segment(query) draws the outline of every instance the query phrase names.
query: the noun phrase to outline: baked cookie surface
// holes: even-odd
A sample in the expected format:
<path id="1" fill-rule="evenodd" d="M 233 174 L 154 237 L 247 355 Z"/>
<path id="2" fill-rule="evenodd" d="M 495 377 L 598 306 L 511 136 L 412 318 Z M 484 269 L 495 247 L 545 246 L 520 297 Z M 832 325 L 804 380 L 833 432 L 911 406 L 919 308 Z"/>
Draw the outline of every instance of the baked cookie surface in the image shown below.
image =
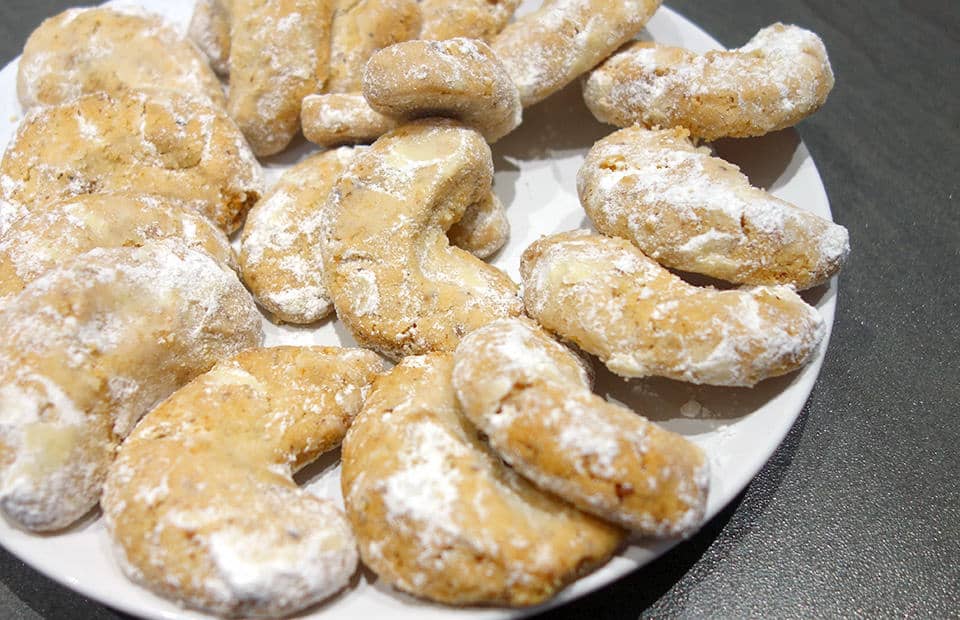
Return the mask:
<path id="1" fill-rule="evenodd" d="M 452 357 L 449 353 L 407 358 L 377 382 L 343 444 L 342 483 L 347 512 L 358 538 L 362 559 L 388 584 L 419 596 L 451 604 L 531 605 L 544 601 L 582 573 L 608 559 L 623 539 L 622 532 L 534 488 L 509 468 L 480 440 L 478 432 L 462 414 L 451 386 Z"/>

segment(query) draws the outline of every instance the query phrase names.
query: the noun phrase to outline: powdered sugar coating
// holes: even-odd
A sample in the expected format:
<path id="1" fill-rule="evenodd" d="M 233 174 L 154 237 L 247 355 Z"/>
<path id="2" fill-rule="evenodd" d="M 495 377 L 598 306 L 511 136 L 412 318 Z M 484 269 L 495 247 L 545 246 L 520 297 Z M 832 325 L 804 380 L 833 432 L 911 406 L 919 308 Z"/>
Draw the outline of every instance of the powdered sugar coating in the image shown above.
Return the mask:
<path id="1" fill-rule="evenodd" d="M 18 70 L 18 96 L 24 108 L 62 103 L 84 94 L 103 91 L 113 93 L 131 89 L 161 89 L 210 100 L 216 106 L 221 107 L 226 103 L 220 84 L 203 57 L 190 41 L 184 39 L 158 15 L 100 7 L 70 9 L 46 20 L 32 33 L 25 46 Z"/>
<path id="2" fill-rule="evenodd" d="M 751 386 L 763 379 L 793 371 L 808 361 L 825 334 L 825 325 L 817 312 L 786 286 L 759 286 L 726 291 L 691 286 L 648 258 L 625 240 L 576 231 L 544 237 L 525 251 L 521 264 L 526 308 L 542 325 L 600 358 L 612 372 L 628 377 L 663 376 L 678 380 L 716 385 Z"/>
<path id="3" fill-rule="evenodd" d="M 802 290 L 823 283 L 839 271 L 849 252 L 848 234 L 845 228 L 797 207 L 751 185 L 737 167 L 694 146 L 684 129 L 650 130 L 637 126 L 616 132 L 594 144 L 578 174 L 577 185 L 582 204 L 599 233 L 624 237 L 665 266 L 742 284 L 787 284 Z"/>
<path id="4" fill-rule="evenodd" d="M 491 323 L 465 337 L 454 354 L 453 385 L 466 417 L 489 437 L 490 445 L 512 466 L 543 490 L 554 493 L 581 509 L 645 535 L 670 536 L 689 534 L 698 526 L 704 514 L 709 479 L 707 462 L 700 449 L 680 436 L 661 429 L 635 413 L 592 394 L 576 372 L 580 368 L 574 356 L 531 322 L 509 319 Z"/>
<path id="5" fill-rule="evenodd" d="M 321 146 L 331 147 L 343 144 L 366 143 L 372 142 L 398 125 L 398 121 L 371 108 L 361 93 L 332 93 L 311 95 L 304 98 L 302 102 L 302 125 L 304 136 L 310 141 Z"/>
<path id="6" fill-rule="evenodd" d="M 489 142 L 493 143 L 520 125 L 522 109 L 517 88 L 489 46 L 481 41 L 464 38 L 455 38 L 441 41 L 411 41 L 392 45 L 372 55 L 364 68 L 363 79 L 363 94 L 372 108 L 386 115 L 400 119 L 440 116 L 458 119 L 480 131 Z"/>
<path id="7" fill-rule="evenodd" d="M 251 209 L 244 226 L 240 259 L 244 280 L 260 303 L 280 320 L 295 323 L 311 323 L 329 314 L 334 309 L 321 280 L 323 267 L 320 251 L 320 232 L 321 212 L 331 188 L 353 159 L 356 150 L 344 147 L 313 155 L 288 170 L 266 196 Z"/>
<path id="8" fill-rule="evenodd" d="M 509 237 L 510 227 L 505 208 L 495 193 L 491 192 L 486 199 L 472 205 L 466 210 L 462 218 L 447 231 L 451 243 L 482 259 L 486 259 L 502 248 L 506 243 Z"/>
<path id="9" fill-rule="evenodd" d="M 423 15 L 423 25 L 418 38 L 428 40 L 444 40 L 459 37 L 463 37 L 482 40 L 488 42 L 505 27 L 520 4 L 520 0 L 419 0 L 419 5 Z"/>
<path id="10" fill-rule="evenodd" d="M 206 57 L 212 69 L 219 75 L 229 75 L 230 39 L 230 0 L 196 0 L 192 17 L 188 29 L 188 36 Z"/>
<path id="11" fill-rule="evenodd" d="M 519 90 L 523 107 L 529 107 L 562 88 L 606 58 L 621 45 L 638 34 L 660 5 L 660 0 L 545 0 L 541 8 L 514 21 L 492 40 L 491 46 Z"/>
<path id="12" fill-rule="evenodd" d="M 222 264 L 236 270 L 236 260 L 226 236 L 202 215 L 172 200 L 157 196 L 106 193 L 81 195 L 30 213 L 16 221 L 0 239 L 0 304 L 9 296 L 19 292 L 30 282 L 48 270 L 94 248 L 103 247 L 138 246 L 149 240 L 172 237 L 183 240 L 186 245 L 205 251 Z"/>
<path id="13" fill-rule="evenodd" d="M 742 48 L 726 51 L 713 51 L 700 55 L 681 49 L 645 42 L 633 43 L 615 54 L 593 72 L 584 85 L 584 99 L 598 120 L 623 127 L 636 123 L 667 128 L 681 125 L 697 137 L 710 140 L 726 137 L 756 136 L 794 125 L 820 108 L 834 85 L 833 72 L 823 43 L 815 33 L 798 27 L 777 23 L 761 30 Z"/>
<path id="14" fill-rule="evenodd" d="M 522 313 L 516 286 L 503 272 L 450 245 L 444 231 L 461 218 L 467 207 L 488 197 L 492 181 L 492 162 L 489 148 L 479 134 L 445 119 L 430 119 L 401 126 L 358 155 L 332 191 L 326 208 L 322 247 L 325 284 L 341 320 L 360 343 L 394 358 L 436 350 L 452 350 L 466 332 L 495 319 Z M 373 300 L 390 300 L 381 305 Z"/>
<path id="15" fill-rule="evenodd" d="M 358 552 L 348 522 L 334 504 L 298 488 L 291 478 L 292 473 L 339 443 L 362 404 L 365 393 L 383 364 L 372 352 L 325 347 L 280 347 L 249 350 L 212 368 L 148 414 L 122 448 L 106 482 L 102 504 L 106 522 L 125 572 L 134 580 L 169 598 L 218 615 L 277 617 L 293 613 L 342 589 L 356 569 Z"/>
<path id="16" fill-rule="evenodd" d="M 342 483 L 347 513 L 358 535 L 362 559 L 385 581 L 402 590 L 445 603 L 531 605 L 546 599 L 588 567 L 606 559 L 620 542 L 622 533 L 535 489 L 507 467 L 485 446 L 458 407 L 450 381 L 453 362 L 451 354 L 435 354 L 407 358 L 379 380 L 344 442 Z"/>
<path id="17" fill-rule="evenodd" d="M 0 235 L 19 217 L 48 203 L 83 194 L 109 192 L 153 194 L 175 199 L 203 213 L 228 233 L 238 228 L 246 211 L 262 194 L 262 170 L 233 121 L 221 110 L 204 101 L 168 92 L 127 91 L 112 96 L 104 93 L 85 95 L 61 105 L 34 108 L 26 115 L 0 163 Z"/>
<path id="18" fill-rule="evenodd" d="M 304 97 L 319 90 L 327 77 L 329 69 L 330 34 L 334 0 L 292 0 L 285 2 L 266 2 L 262 0 L 234 0 L 231 9 L 230 86 L 227 107 L 258 156 L 272 155 L 285 149 L 298 130 L 301 104 Z"/>
<path id="19" fill-rule="evenodd" d="M 0 471 L 0 508 L 9 519 L 28 529 L 49 530 L 67 526 L 96 504 L 107 469 L 121 440 L 130 432 L 137 420 L 160 400 L 223 357 L 259 343 L 262 336 L 259 314 L 234 273 L 203 253 L 186 247 L 178 240 L 149 241 L 139 248 L 95 249 L 39 277 L 0 310 L 4 328 L 0 340 L 0 443 L 8 457 Z"/>

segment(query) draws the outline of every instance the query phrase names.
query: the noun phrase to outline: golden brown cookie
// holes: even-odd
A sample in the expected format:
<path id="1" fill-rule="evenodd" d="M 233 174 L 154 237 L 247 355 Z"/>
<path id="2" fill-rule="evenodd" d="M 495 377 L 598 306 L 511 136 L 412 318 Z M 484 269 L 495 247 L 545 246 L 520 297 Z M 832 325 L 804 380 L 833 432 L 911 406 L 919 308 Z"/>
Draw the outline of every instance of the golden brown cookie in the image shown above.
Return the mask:
<path id="1" fill-rule="evenodd" d="M 221 616 L 282 617 L 325 598 L 344 587 L 357 568 L 356 542 L 346 519 L 334 503 L 298 488 L 291 476 L 297 470 L 338 445 L 363 402 L 364 395 L 382 367 L 381 359 L 371 352 L 327 347 L 283 347 L 249 350 L 219 364 L 172 395 L 144 418 L 122 447 L 105 483 L 102 503 L 106 524 L 127 577 L 181 604 Z"/>
<path id="2" fill-rule="evenodd" d="M 492 604 L 524 606 L 543 602 L 580 575 L 607 560 L 622 541 L 623 533 L 534 488 L 509 468 L 485 444 L 459 407 L 451 385 L 452 357 L 449 353 L 407 358 L 378 381 L 343 443 L 342 486 L 348 516 L 358 538 L 362 560 L 390 585 L 415 595 L 451 604 Z"/>
<path id="3" fill-rule="evenodd" d="M 370 107 L 361 93 L 326 93 L 306 96 L 302 103 L 302 127 L 305 138 L 311 142 L 326 147 L 373 142 L 382 135 L 397 127 L 399 123 L 396 119 L 384 115 Z"/>
<path id="4" fill-rule="evenodd" d="M 0 304 L 4 298 L 19 292 L 29 283 L 50 269 L 92 249 L 102 247 L 137 247 L 151 240 L 171 237 L 181 239 L 187 246 L 202 249 L 222 264 L 237 270 L 236 259 L 226 236 L 205 217 L 175 201 L 156 196 L 115 193 L 81 195 L 30 213 L 16 221 L 0 239 Z"/>
<path id="5" fill-rule="evenodd" d="M 196 0 L 193 14 L 188 29 L 188 36 L 207 58 L 212 69 L 219 75 L 229 75 L 230 37 L 231 20 L 230 15 L 230 0 Z"/>
<path id="6" fill-rule="evenodd" d="M 447 233 L 451 243 L 482 259 L 486 259 L 502 248 L 508 240 L 510 230 L 505 208 L 497 196 L 491 191 L 486 199 L 472 205 L 465 211 L 463 217 L 450 228 Z"/>
<path id="7" fill-rule="evenodd" d="M 24 108 L 63 103 L 80 95 L 96 92 L 118 93 L 127 90 L 159 89 L 208 99 L 217 106 L 224 107 L 225 101 L 221 85 L 203 57 L 191 42 L 183 38 L 160 17 L 136 10 L 101 7 L 70 9 L 46 20 L 27 39 L 19 65 L 17 81 L 19 99 Z"/>
<path id="8" fill-rule="evenodd" d="M 577 176 L 580 200 L 599 233 L 624 237 L 665 266 L 741 284 L 788 284 L 802 290 L 823 283 L 839 271 L 850 250 L 847 229 L 779 199 L 752 185 L 736 166 L 711 155 L 707 149 L 694 147 L 685 129 L 650 130 L 637 126 L 616 132 L 594 144 Z"/>
<path id="9" fill-rule="evenodd" d="M 385 115 L 404 120 L 433 116 L 440 116 L 457 119 L 481 132 L 488 142 L 494 142 L 520 125 L 522 113 L 518 90 L 490 47 L 481 41 L 462 38 L 440 41 L 410 41 L 393 45 L 373 54 L 365 66 L 363 77 L 363 94 L 372 108 Z"/>
<path id="10" fill-rule="evenodd" d="M 702 450 L 681 436 L 664 430 L 626 408 L 608 402 L 591 393 L 577 360 L 569 351 L 528 320 L 507 319 L 492 323 L 466 336 L 454 354 L 453 385 L 464 414 L 489 438 L 490 444 L 514 469 L 542 488 L 591 513 L 645 535 L 662 536 L 687 535 L 699 526 L 704 514 L 709 480 L 708 465 Z"/>
<path id="11" fill-rule="evenodd" d="M 95 249 L 45 273 L 0 309 L 0 316 L 0 452 L 0 510 L 15 524 L 33 530 L 53 530 L 73 523 L 97 503 L 107 470 L 121 441 L 128 435 L 140 417 L 171 393 L 218 361 L 261 342 L 261 316 L 235 274 L 205 253 L 189 248 L 176 239 L 149 241 L 139 248 Z"/>
<path id="12" fill-rule="evenodd" d="M 19 217 L 52 202 L 83 194 L 117 192 L 152 194 L 175 199 L 203 213 L 228 233 L 238 228 L 247 209 L 254 204 L 262 193 L 262 171 L 237 127 L 223 111 L 206 102 L 170 93 L 129 91 L 112 96 L 102 93 L 83 96 L 68 103 L 33 109 L 21 123 L 0 164 L 0 235 Z"/>
<path id="13" fill-rule="evenodd" d="M 522 0 L 420 0 L 419 4 L 423 15 L 423 25 L 418 38 L 429 40 L 441 40 L 462 37 L 484 40 L 488 42 L 505 27 Z"/>
<path id="14" fill-rule="evenodd" d="M 478 133 L 447 119 L 427 119 L 403 125 L 384 136 L 356 158 L 331 193 L 324 214 L 326 218 L 322 247 L 324 282 L 339 317 L 360 344 L 395 358 L 437 350 L 452 351 L 464 334 L 497 318 L 520 315 L 522 308 L 515 284 L 506 274 L 449 243 L 445 231 L 462 218 L 467 207 L 487 199 L 491 190 L 493 167 L 489 147 Z"/>
<path id="15" fill-rule="evenodd" d="M 583 350 L 598 356 L 611 371 L 626 377 L 661 376 L 694 383 L 749 387 L 764 379 L 796 370 L 808 361 L 826 332 L 822 318 L 788 286 L 760 286 L 724 291 L 692 286 L 657 264 L 625 240 L 601 236 L 582 230 L 544 237 L 525 250 L 521 263 L 526 311 L 549 330 L 578 345 Z"/>
<path id="16" fill-rule="evenodd" d="M 285 149 L 299 129 L 301 103 L 304 97 L 317 91 L 327 78 L 329 69 L 330 34 L 334 0 L 233 0 L 231 8 L 230 85 L 228 103 L 230 113 L 258 156 L 272 155 Z"/>
<path id="17" fill-rule="evenodd" d="M 491 47 L 518 88 L 523 107 L 531 106 L 564 87 L 605 59 L 621 45 L 638 34 L 660 5 L 662 0 L 545 0 L 539 10 L 521 17 L 508 25 L 492 40 Z"/>
<path id="18" fill-rule="evenodd" d="M 354 158 L 355 149 L 344 147 L 315 154 L 287 170 L 272 189 L 249 213 L 244 226 L 240 259 L 243 279 L 260 304 L 282 321 L 301 324 L 314 322 L 329 314 L 334 309 L 322 282 L 323 265 L 320 250 L 320 222 L 321 210 L 332 187 Z"/>
<path id="19" fill-rule="evenodd" d="M 360 93 L 364 65 L 372 54 L 381 49 L 397 43 L 416 38 L 421 26 L 421 12 L 417 0 L 336 0 L 331 37 L 330 74 L 324 87 L 324 93 Z"/>
<path id="20" fill-rule="evenodd" d="M 817 34 L 798 27 L 778 23 L 763 29 L 744 47 L 727 51 L 713 51 L 699 55 L 684 49 L 647 42 L 634 42 L 615 54 L 594 70 L 584 84 L 584 100 L 598 120 L 623 127 L 641 123 L 649 127 L 685 127 L 694 136 L 707 140 L 729 137 L 758 136 L 796 124 L 822 107 L 835 82 L 825 47 Z"/>

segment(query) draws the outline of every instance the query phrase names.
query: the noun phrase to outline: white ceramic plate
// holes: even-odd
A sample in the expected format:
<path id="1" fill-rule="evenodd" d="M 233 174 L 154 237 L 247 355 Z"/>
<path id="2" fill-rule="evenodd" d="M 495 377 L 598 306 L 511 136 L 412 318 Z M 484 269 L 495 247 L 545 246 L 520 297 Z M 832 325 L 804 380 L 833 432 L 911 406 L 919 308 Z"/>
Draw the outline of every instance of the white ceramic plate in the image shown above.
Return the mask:
<path id="1" fill-rule="evenodd" d="M 804 369 L 787 377 L 770 380 L 753 389 L 715 388 L 682 384 L 664 380 L 622 381 L 599 368 L 597 391 L 694 440 L 707 451 L 713 468 L 707 518 L 712 518 L 756 475 L 797 418 L 811 390 L 822 363 L 826 340 L 813 361 Z M 594 121 L 581 100 L 579 83 L 524 112 L 524 125 L 493 148 L 496 170 L 495 190 L 508 209 L 512 229 L 509 244 L 492 261 L 519 281 L 519 256 L 540 235 L 589 226 L 575 191 L 575 175 L 589 146 L 614 129 Z M 0 544 L 45 575 L 89 597 L 126 612 L 149 618 L 203 618 L 130 583 L 120 572 L 99 514 L 92 514 L 65 533 L 50 536 L 25 533 L 0 520 Z M 759 139 L 723 142 L 717 146 L 718 153 L 740 165 L 753 181 L 782 198 L 825 217 L 830 217 L 829 205 L 816 166 L 795 131 L 789 130 Z M 505 618 L 525 613 L 503 609 L 457 609 L 420 602 L 390 589 L 364 570 L 346 591 L 302 615 L 311 618 Z M 634 541 L 607 565 L 564 590 L 550 605 L 563 603 L 609 583 L 666 552 L 676 541 L 653 543 Z M 720 47 L 714 39 L 678 14 L 662 7 L 649 24 L 645 37 L 699 51 Z M 306 328 L 277 327 L 265 321 L 268 344 L 355 344 L 344 328 L 334 320 Z M 16 61 L 0 71 L 0 145 L 8 142 L 23 114 L 16 99 Z M 313 492 L 340 500 L 337 455 L 329 455 L 296 477 Z M 139 5 L 166 16 L 185 30 L 194 0 L 142 0 Z M 804 294 L 832 326 L 835 307 L 836 282 Z M 270 181 L 313 148 L 304 143 L 265 164 Z M 529 11 L 540 3 L 526 0 L 520 12 Z"/>

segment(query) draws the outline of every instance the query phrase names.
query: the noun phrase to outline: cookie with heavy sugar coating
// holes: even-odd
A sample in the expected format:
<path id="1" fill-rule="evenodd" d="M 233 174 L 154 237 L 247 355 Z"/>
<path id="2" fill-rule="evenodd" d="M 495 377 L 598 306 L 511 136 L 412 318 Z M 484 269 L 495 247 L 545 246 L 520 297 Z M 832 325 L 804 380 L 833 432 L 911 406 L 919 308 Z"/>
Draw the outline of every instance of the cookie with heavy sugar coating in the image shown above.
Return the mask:
<path id="1" fill-rule="evenodd" d="M 661 0 L 545 0 L 538 10 L 523 16 L 506 26 L 491 42 L 491 47 L 518 88 L 523 107 L 529 107 L 559 90 L 601 62 L 619 47 L 640 32 L 661 4 Z"/>
<path id="2" fill-rule="evenodd" d="M 229 75 L 230 37 L 231 20 L 230 16 L 231 4 L 230 0 L 197 0 L 194 9 L 188 29 L 188 36 L 207 58 L 212 69 L 219 75 Z"/>
<path id="3" fill-rule="evenodd" d="M 99 8 L 74 8 L 47 19 L 32 33 L 26 43 L 18 67 L 17 85 L 19 99 L 24 108 L 64 103 L 81 95 L 96 92 L 118 93 L 125 90 L 158 89 L 207 98 L 218 107 L 225 106 L 225 99 L 219 82 L 203 56 L 191 42 L 183 38 L 159 16 L 129 9 Z"/>
<path id="4" fill-rule="evenodd" d="M 451 385 L 452 355 L 440 354 L 406 358 L 389 373 L 378 380 L 344 442 L 341 481 L 348 516 L 358 537 L 361 557 L 386 583 L 409 593 L 450 604 L 490 604 L 525 606 L 542 602 L 588 570 L 608 560 L 623 539 L 622 532 L 536 489 L 503 463 L 481 440 L 478 432 L 463 415 Z"/>
<path id="5" fill-rule="evenodd" d="M 331 192 L 325 214 L 322 248 L 325 286 L 335 305 L 337 314 L 359 343 L 395 359 L 431 351 L 451 351 L 466 333 L 494 319 L 522 314 L 517 286 L 506 274 L 458 248 L 451 246 L 445 233 L 471 205 L 487 200 L 491 191 L 493 168 L 489 147 L 479 133 L 446 119 L 427 119 L 406 124 L 384 136 L 356 158 Z"/>
<path id="6" fill-rule="evenodd" d="M 299 117 L 303 98 L 319 89 L 327 78 L 329 70 L 330 36 L 334 0 L 233 0 L 231 8 L 230 84 L 227 107 L 258 157 L 272 155 L 284 150 L 300 128 Z"/>
<path id="7" fill-rule="evenodd" d="M 522 112 L 518 90 L 490 47 L 481 41 L 463 38 L 439 41 L 410 41 L 396 44 L 381 50 L 371 56 L 364 69 L 363 80 L 363 94 L 372 108 L 388 116 L 401 119 L 441 116 L 457 119 L 481 132 L 488 142 L 494 142 L 520 125 Z"/>
<path id="8" fill-rule="evenodd" d="M 266 196 L 251 209 L 244 226 L 240 259 L 243 278 L 259 303 L 282 321 L 301 324 L 317 321 L 331 312 L 333 307 L 324 287 L 322 278 L 323 266 L 320 251 L 320 231 L 321 211 L 332 187 L 354 158 L 355 149 L 344 147 L 315 154 L 287 170 Z"/>
<path id="9" fill-rule="evenodd" d="M 332 502 L 297 487 L 291 474 L 338 445 L 359 410 L 369 386 L 384 364 L 373 352 L 329 347 L 282 347 L 248 350 L 220 364 L 182 388 L 147 415 L 123 445 L 106 481 L 102 503 L 106 524 L 125 573 L 135 581 L 176 602 L 220 616 L 280 617 L 302 609 L 342 589 L 357 569 L 356 541 L 342 512 Z"/>
<path id="10" fill-rule="evenodd" d="M 237 270 L 236 258 L 226 236 L 205 217 L 176 201 L 154 196 L 118 193 L 80 195 L 30 213 L 16 221 L 0 239 L 0 304 L 4 298 L 17 293 L 32 281 L 50 269 L 94 248 L 139 246 L 150 240 L 172 237 L 183 240 L 187 246 L 202 249 L 222 264 Z"/>
<path id="11" fill-rule="evenodd" d="M 577 187 L 584 208 L 599 233 L 627 238 L 649 256 L 667 267 L 701 274 L 740 284 L 786 284 L 802 290 L 822 283 L 838 272 L 850 251 L 846 228 L 795 206 L 751 185 L 735 165 L 710 155 L 708 149 L 695 147 L 685 129 L 650 130 L 636 126 L 613 133 L 592 146 L 578 174 Z"/>
<path id="12" fill-rule="evenodd" d="M 14 524 L 33 530 L 53 530 L 72 524 L 97 503 L 105 475 L 118 447 L 142 415 L 171 393 L 222 359 L 262 342 L 261 316 L 235 274 L 205 253 L 185 246 L 180 240 L 149 241 L 139 248 L 95 249 L 49 271 L 32 282 L 0 311 L 0 446 L 0 509 Z"/>
<path id="13" fill-rule="evenodd" d="M 705 510 L 710 472 L 704 453 L 685 438 L 661 428 L 622 406 L 613 404 L 592 393 L 576 357 L 529 320 L 505 319 L 486 325 L 464 338 L 454 355 L 453 385 L 465 416 L 489 438 L 490 445 L 510 465 L 542 489 L 563 498 L 583 510 L 644 535 L 661 536 L 689 535 L 701 523 Z"/>
<path id="14" fill-rule="evenodd" d="M 257 201 L 263 190 L 262 171 L 240 131 L 224 111 L 207 102 L 167 92 L 126 91 L 115 95 L 101 93 L 86 95 L 60 105 L 34 108 L 23 120 L 0 162 L 0 235 L 19 217 L 44 205 L 78 195 L 105 192 L 127 192 L 160 195 L 177 200 L 201 212 L 228 233 L 238 228 L 247 209 Z"/>
<path id="15" fill-rule="evenodd" d="M 733 386 L 751 386 L 764 379 L 792 372 L 810 360 L 825 333 L 824 323 L 816 309 L 806 304 L 791 288 L 784 286 L 760 286 L 724 291 L 690 285 L 649 258 L 624 239 L 605 237 L 582 230 L 544 237 L 525 250 L 521 262 L 526 311 L 548 329 L 600 358 L 612 372 L 628 377 L 662 376 L 686 382 Z"/>
<path id="16" fill-rule="evenodd" d="M 727 51 L 712 51 L 699 55 L 684 49 L 647 42 L 633 42 L 612 56 L 590 74 L 584 85 L 584 99 L 597 119 L 624 128 L 640 122 L 649 127 L 685 127 L 695 137 L 710 140 L 726 137 L 758 136 L 794 125 L 815 112 L 824 104 L 834 84 L 834 77 L 823 41 L 814 33 L 798 27 L 778 23 L 763 29 L 743 47 Z"/>

